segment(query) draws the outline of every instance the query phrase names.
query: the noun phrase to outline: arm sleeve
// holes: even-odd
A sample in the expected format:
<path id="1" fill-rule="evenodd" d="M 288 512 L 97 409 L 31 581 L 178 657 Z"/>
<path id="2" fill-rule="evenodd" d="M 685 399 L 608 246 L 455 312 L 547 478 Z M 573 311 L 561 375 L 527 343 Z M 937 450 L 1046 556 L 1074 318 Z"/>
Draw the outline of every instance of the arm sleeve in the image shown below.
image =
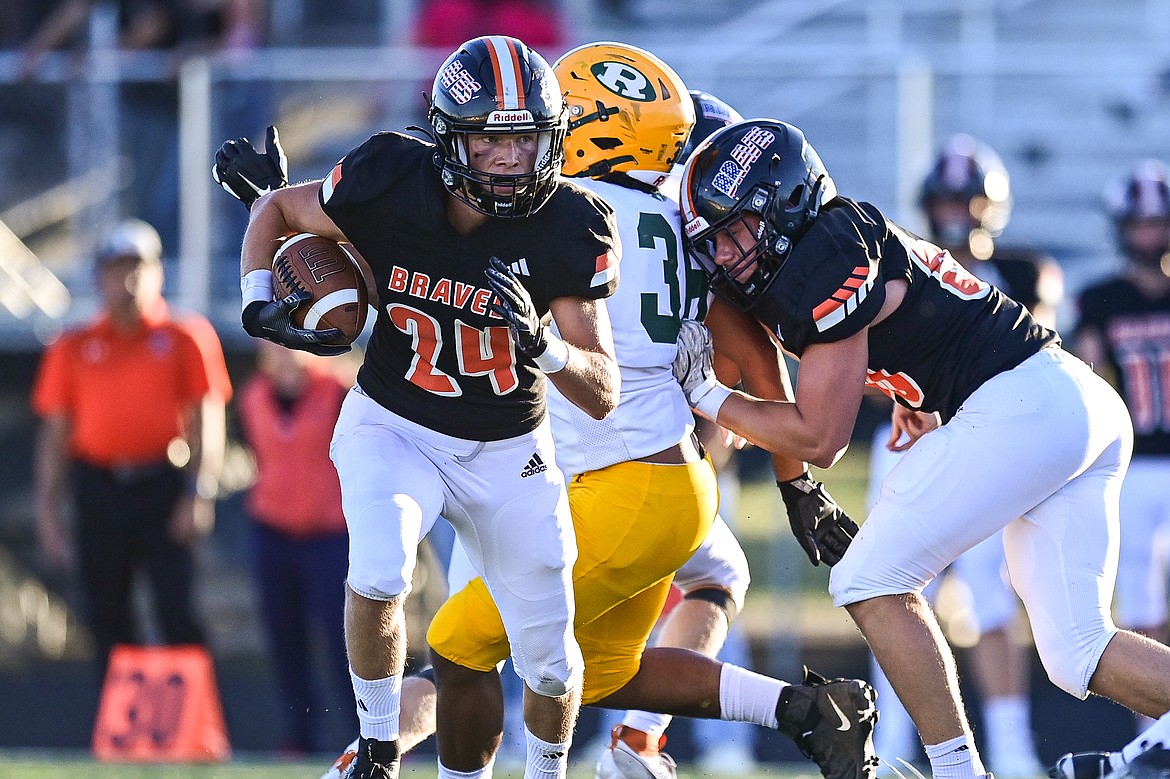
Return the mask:
<path id="1" fill-rule="evenodd" d="M 602 300 L 613 295 L 617 288 L 622 250 L 613 209 L 598 197 L 589 201 L 592 205 L 576 228 L 561 234 L 576 235 L 574 240 L 561 242 L 559 251 L 562 256 L 557 273 L 549 279 L 548 299 L 571 296 Z"/>
<path id="2" fill-rule="evenodd" d="M 380 218 L 372 206 L 380 201 L 402 176 L 408 152 L 420 153 L 424 147 L 416 140 L 393 133 L 378 133 L 351 151 L 337 163 L 323 181 L 319 196 L 323 211 L 348 235 L 354 226 L 365 220 Z"/>

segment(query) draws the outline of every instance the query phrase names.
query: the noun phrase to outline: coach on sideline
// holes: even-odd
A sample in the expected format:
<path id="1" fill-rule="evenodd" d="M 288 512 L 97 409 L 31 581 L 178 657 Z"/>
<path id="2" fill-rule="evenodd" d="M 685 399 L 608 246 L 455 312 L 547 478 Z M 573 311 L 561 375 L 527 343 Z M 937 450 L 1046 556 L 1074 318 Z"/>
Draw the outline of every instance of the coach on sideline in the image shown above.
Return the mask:
<path id="1" fill-rule="evenodd" d="M 100 246 L 94 259 L 102 309 L 92 322 L 68 332 L 46 349 L 32 393 L 32 406 L 42 420 L 35 453 L 35 505 L 38 536 L 46 561 L 55 566 L 79 565 L 89 623 L 95 640 L 98 667 L 103 677 L 114 644 L 142 642 L 132 614 L 132 584 L 140 569 L 148 575 L 161 636 L 167 644 L 202 643 L 204 635 L 193 609 L 194 543 L 209 533 L 214 522 L 214 498 L 225 445 L 224 409 L 232 391 L 221 346 L 211 324 L 199 314 L 172 317 L 162 296 L 161 240 L 152 226 L 139 220 L 127 220 L 110 233 Z M 67 533 L 62 519 L 62 500 L 71 475 L 76 534 Z"/>

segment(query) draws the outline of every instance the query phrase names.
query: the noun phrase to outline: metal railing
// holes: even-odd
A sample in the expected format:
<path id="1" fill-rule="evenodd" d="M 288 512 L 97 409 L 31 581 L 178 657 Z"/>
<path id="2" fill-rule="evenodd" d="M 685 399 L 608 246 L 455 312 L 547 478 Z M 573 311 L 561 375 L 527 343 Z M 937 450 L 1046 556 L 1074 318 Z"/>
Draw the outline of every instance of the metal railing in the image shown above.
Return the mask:
<path id="1" fill-rule="evenodd" d="M 1108 252 L 1107 228 L 1097 203 L 1105 178 L 1143 155 L 1170 156 L 1163 131 L 1170 122 L 1170 101 L 1141 103 L 1139 119 L 1123 126 L 1112 111 L 1115 100 L 1147 89 L 1163 67 L 1149 41 L 1123 49 L 1064 41 L 1006 42 L 996 27 L 1007 3 L 962 4 L 953 41 L 921 41 L 914 35 L 913 14 L 928 12 L 908 2 L 836 0 L 815 6 L 782 0 L 755 5 L 715 28 L 643 42 L 675 67 L 690 86 L 715 92 L 749 116 L 769 115 L 792 121 L 805 129 L 845 194 L 873 201 L 913 227 L 920 227 L 915 207 L 916 185 L 941 135 L 970 131 L 999 149 L 1012 174 L 1017 210 L 1005 239 L 1049 246 L 1071 262 Z M 21 131 L 21 122 L 5 124 L 3 168 L 21 160 L 27 173 L 2 171 L 16 185 L 0 195 L 0 217 L 67 286 L 76 301 L 68 317 L 83 315 L 92 304 L 88 254 L 102 230 L 145 205 L 169 213 L 168 286 L 181 305 L 208 313 L 228 339 L 238 337 L 237 251 L 245 222 L 243 209 L 214 186 L 209 175 L 212 154 L 222 140 L 242 133 L 259 140 L 267 123 L 280 123 L 294 180 L 323 175 L 337 158 L 376 129 L 401 129 L 422 119 L 422 97 L 444 52 L 397 46 L 367 48 L 277 48 L 188 60 L 176 74 L 166 55 L 95 50 L 82 59 L 63 54 L 51 57 L 36 86 L 15 80 L 17 55 L 0 52 L 0 100 L 24 111 L 35 132 Z M 171 93 L 176 115 L 141 127 L 133 95 L 145 86 Z M 175 162 L 175 173 L 158 195 L 142 191 L 139 181 Z M 0 331 L 18 333 L 33 326 L 0 317 Z M 1150 30 L 1166 27 L 1167 15 L 1151 4 Z M 10 349 L 27 341 L 16 337 L 0 339 Z M 846 30 L 832 39 L 833 23 Z"/>

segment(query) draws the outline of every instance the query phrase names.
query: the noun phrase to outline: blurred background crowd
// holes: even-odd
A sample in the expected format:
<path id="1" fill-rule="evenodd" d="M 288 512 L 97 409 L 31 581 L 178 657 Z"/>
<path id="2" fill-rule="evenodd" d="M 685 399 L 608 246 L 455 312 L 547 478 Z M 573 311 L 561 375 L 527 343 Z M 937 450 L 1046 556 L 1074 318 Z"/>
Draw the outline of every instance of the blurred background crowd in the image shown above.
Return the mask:
<path id="1" fill-rule="evenodd" d="M 153 278 L 174 311 L 194 313 L 215 328 L 200 358 L 209 376 L 178 400 L 223 425 L 211 435 L 211 481 L 174 489 L 210 503 L 217 519 L 189 536 L 191 625 L 177 627 L 154 615 L 179 568 L 125 584 L 142 641 L 204 641 L 215 659 L 232 742 L 239 749 L 331 752 L 348 742 L 354 730 L 351 693 L 338 650 L 340 607 L 315 594 L 344 575 L 344 535 L 338 516 L 287 517 L 270 509 L 275 483 L 301 464 L 280 461 L 281 443 L 264 437 L 310 407 L 325 417 L 354 373 L 352 360 L 296 360 L 257 346 L 239 327 L 238 254 L 247 214 L 210 181 L 210 158 L 223 139 L 245 135 L 259 143 L 268 124 L 279 125 L 293 181 L 317 177 L 370 132 L 421 123 L 434 68 L 462 41 L 488 32 L 515 35 L 552 60 L 579 42 L 614 39 L 644 47 L 670 62 L 691 88 L 715 93 L 747 117 L 770 116 L 797 124 L 812 140 L 841 189 L 874 203 L 913 231 L 935 233 L 920 196 L 946 139 L 965 132 L 993 151 L 994 164 L 978 170 L 979 188 L 1002 170 L 1003 180 L 981 194 L 1001 209 L 984 227 L 995 247 L 1025 247 L 1046 257 L 1039 303 L 1070 342 L 1082 321 L 1078 297 L 1093 284 L 1130 270 L 1137 254 L 1123 231 L 1128 219 L 1152 220 L 1156 258 L 1144 267 L 1154 311 L 1170 312 L 1169 205 L 1164 172 L 1148 160 L 1170 159 L 1170 5 L 1162 0 L 713 0 L 690 4 L 653 0 L 0 0 L 0 406 L 0 699 L 39 703 L 0 707 L 0 747 L 84 747 L 89 741 L 107 635 L 82 616 L 95 590 L 83 559 L 50 533 L 34 487 L 47 456 L 39 421 L 64 407 L 40 373 L 50 343 L 111 308 L 101 281 L 113 272 Z M 788 678 L 811 656 L 822 671 L 867 677 L 866 650 L 845 617 L 828 606 L 825 569 L 811 569 L 789 536 L 763 458 L 748 449 L 724 467 L 725 497 L 753 570 L 753 587 L 730 648 L 742 663 Z M 1133 734 L 1133 719 L 1109 704 L 1067 701 L 1037 672 L 1029 683 L 1037 753 L 1045 762 L 1068 749 L 1118 747 Z M 865 517 L 870 438 L 887 411 L 875 402 L 859 424 L 857 446 L 824 479 L 854 518 Z M 969 591 L 944 585 L 935 600 L 951 640 L 963 650 L 979 641 L 980 625 Z M 1170 331 L 1169 327 L 1137 336 L 1155 341 L 1148 406 L 1170 433 Z M 413 636 L 445 595 L 441 540 L 415 583 Z M 724 767 L 789 757 L 783 745 L 759 738 L 733 759 L 708 757 Z M 671 733 L 675 757 L 703 759 L 707 745 L 750 742 Z M 158 399 L 132 377 L 108 387 L 132 410 Z M 1163 510 L 1138 539 L 1152 557 L 1161 557 L 1170 515 Z M 153 235 L 146 244 L 110 245 L 127 219 L 143 220 Z M 1156 486 L 1170 473 L 1170 451 L 1152 449 L 1148 461 Z M 1028 648 L 1027 628 L 1012 622 L 1006 640 Z M 1107 310 L 1090 323 L 1108 337 Z M 590 714 L 581 729 L 608 731 Z M 991 256 L 975 242 L 972 263 Z M 224 367 L 233 390 L 217 389 Z"/>

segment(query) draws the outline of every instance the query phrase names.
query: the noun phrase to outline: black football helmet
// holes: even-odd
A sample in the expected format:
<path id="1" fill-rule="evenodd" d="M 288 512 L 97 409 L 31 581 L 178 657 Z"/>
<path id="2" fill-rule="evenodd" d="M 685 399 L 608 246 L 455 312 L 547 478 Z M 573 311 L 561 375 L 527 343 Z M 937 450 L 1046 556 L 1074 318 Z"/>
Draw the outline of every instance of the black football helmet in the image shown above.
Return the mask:
<path id="1" fill-rule="evenodd" d="M 969 248 L 980 260 L 991 256 L 994 238 L 1000 235 L 1009 221 L 1013 204 L 1008 174 L 998 154 L 989 146 L 966 134 L 959 134 L 950 138 L 943 146 L 921 185 L 919 203 L 928 221 L 932 239 L 947 248 Z M 933 205 L 943 202 L 956 202 L 965 205 L 966 218 L 955 221 L 942 221 Z"/>
<path id="2" fill-rule="evenodd" d="M 809 229 L 823 206 L 837 196 L 835 185 L 818 155 L 798 128 L 775 119 L 755 119 L 727 126 L 702 143 L 689 158 L 682 174 L 680 205 L 687 249 L 710 276 L 712 290 L 743 311 L 764 293 L 787 258 L 795 242 Z M 722 233 L 738 248 L 739 258 L 721 267 L 716 261 L 716 238 Z M 751 228 L 747 215 L 760 217 L 754 245 L 744 246 L 737 241 L 732 229 L 741 223 Z M 749 277 L 737 279 L 754 266 Z"/>
<path id="3" fill-rule="evenodd" d="M 687 141 L 679 155 L 678 161 L 681 165 L 701 143 L 717 131 L 731 124 L 743 121 L 743 118 L 738 111 L 719 98 L 706 92 L 690 89 L 689 94 L 695 110 L 695 124 L 691 131 Z"/>
<path id="4" fill-rule="evenodd" d="M 437 143 L 435 162 L 440 169 L 444 185 L 450 193 L 477 210 L 494 217 L 521 218 L 536 212 L 552 196 L 564 158 L 563 144 L 567 127 L 567 111 L 554 71 L 540 55 L 515 38 L 494 35 L 475 38 L 460 46 L 441 66 L 434 81 L 428 118 Z M 537 134 L 538 148 L 534 171 L 520 174 L 485 173 L 471 167 L 466 137 L 471 134 Z"/>
<path id="5" fill-rule="evenodd" d="M 1111 183 L 1104 192 L 1105 205 L 1117 232 L 1117 240 L 1126 256 L 1136 261 L 1159 265 L 1163 256 L 1170 251 L 1170 174 L 1165 163 L 1156 159 L 1146 159 L 1141 161 L 1125 176 Z M 1139 221 L 1163 221 L 1167 224 L 1165 242 L 1146 241 L 1141 246 L 1133 241 L 1127 228 L 1132 222 Z"/>

